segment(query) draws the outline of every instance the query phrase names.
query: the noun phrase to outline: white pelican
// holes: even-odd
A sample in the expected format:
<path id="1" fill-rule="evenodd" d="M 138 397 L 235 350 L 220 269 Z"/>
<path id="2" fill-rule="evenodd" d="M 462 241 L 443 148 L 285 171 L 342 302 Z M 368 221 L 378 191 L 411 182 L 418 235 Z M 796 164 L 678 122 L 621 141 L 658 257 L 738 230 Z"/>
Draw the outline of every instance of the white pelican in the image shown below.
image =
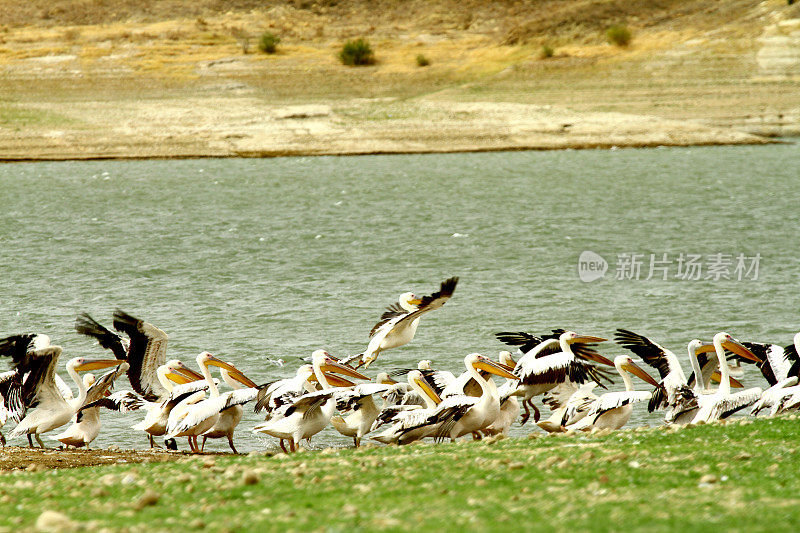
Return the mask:
<path id="1" fill-rule="evenodd" d="M 629 374 L 633 374 L 657 388 L 658 383 L 635 363 L 629 355 L 619 355 L 614 360 L 614 364 L 624 383 L 626 391 L 604 393 L 589 406 L 586 415 L 572 425 L 564 424 L 568 429 L 590 430 L 594 428 L 599 429 L 610 429 L 615 430 L 624 426 L 629 420 L 633 410 L 634 403 L 650 400 L 652 393 L 648 391 L 635 391 Z M 567 410 L 565 417 L 570 414 Z"/>
<path id="2" fill-rule="evenodd" d="M 775 344 L 751 342 L 740 343 L 762 361 L 757 366 L 771 387 L 779 382 L 793 376 L 800 377 L 800 359 L 796 348 L 800 334 L 799 332 L 793 339 L 793 343 L 785 347 Z M 752 362 L 752 361 L 733 355 L 737 362 Z"/>
<path id="3" fill-rule="evenodd" d="M 143 407 L 146 413 L 144 420 L 130 427 L 132 429 L 147 432 L 151 448 L 155 446 L 154 436 L 163 436 L 166 432 L 167 421 L 172 409 L 185 399 L 198 391 L 208 388 L 208 384 L 205 380 L 204 376 L 192 370 L 178 360 L 171 360 L 157 368 L 156 374 L 162 389 L 165 391 L 164 396 L 154 401 L 146 401 Z"/>
<path id="4" fill-rule="evenodd" d="M 232 365 L 219 359 L 205 350 L 197 356 L 196 360 L 207 383 L 210 397 L 206 399 L 200 397 L 199 392 L 205 396 L 205 391 L 199 391 L 193 396 L 182 401 L 179 406 L 174 407 L 169 415 L 166 430 L 166 438 L 183 437 L 188 437 L 191 450 L 195 452 L 201 451 L 197 442 L 198 437 L 213 427 L 219 419 L 221 411 L 234 405 L 239 405 L 255 399 L 258 389 L 249 385 L 255 385 Z M 235 390 L 221 395 L 208 367 L 212 365 L 225 369 L 230 373 L 230 377 L 246 385 L 247 389 Z"/>
<path id="5" fill-rule="evenodd" d="M 371 438 L 379 442 L 386 444 L 394 443 L 405 444 L 428 436 L 432 428 L 424 423 L 435 411 L 437 407 L 442 401 L 438 394 L 421 371 L 417 370 L 410 370 L 407 375 L 407 381 L 412 390 L 423 398 L 425 405 L 409 404 L 402 404 L 385 406 L 372 427 L 373 431 L 386 424 L 392 425 L 383 432 Z"/>
<path id="6" fill-rule="evenodd" d="M 483 370 L 507 379 L 514 380 L 518 378 L 501 365 L 478 353 L 472 353 L 465 357 L 464 362 L 466 369 L 480 386 L 483 391 L 481 397 L 467 396 L 452 396 L 443 400 L 431 414 L 419 424 L 403 431 L 399 439 L 401 443 L 408 440 L 406 433 L 413 429 L 430 428 L 428 435 L 438 439 L 449 438 L 453 441 L 457 438 L 468 433 L 479 436 L 477 432 L 489 426 L 498 416 L 500 412 L 500 400 L 497 388 L 490 378 L 484 378 L 478 370 Z"/>
<path id="7" fill-rule="evenodd" d="M 235 390 L 242 390 L 234 394 L 229 394 L 226 404 L 229 407 L 224 407 L 219 413 L 219 418 L 212 428 L 203 433 L 203 440 L 200 447 L 201 453 L 204 449 L 205 443 L 208 438 L 227 438 L 230 447 L 234 453 L 238 453 L 233 443 L 233 434 L 236 427 L 242 419 L 244 411 L 241 403 L 247 403 L 243 400 L 250 401 L 255 398 L 249 398 L 250 392 L 245 392 L 245 389 L 255 389 L 258 393 L 258 386 L 240 372 L 234 375 L 224 368 L 220 368 L 220 373 L 224 382 Z"/>
<path id="8" fill-rule="evenodd" d="M 104 360 L 90 361 L 81 357 L 71 359 L 66 366 L 66 370 L 78 387 L 78 398 L 66 401 L 59 391 L 55 381 L 55 367 L 62 350 L 61 346 L 51 346 L 28 352 L 22 359 L 15 358 L 13 364 L 20 373 L 27 375 L 23 383 L 23 398 L 26 408 L 25 416 L 10 434 L 9 439 L 26 434 L 32 446 L 29 436 L 34 435 L 41 448 L 45 447 L 39 435 L 57 428 L 70 421 L 86 398 L 87 388 L 77 372 L 107 368 L 126 362 L 121 360 Z"/>
<path id="9" fill-rule="evenodd" d="M 25 407 L 22 398 L 22 376 L 15 370 L 0 373 L 0 429 L 10 420 L 14 422 L 19 422 L 24 415 Z M 0 441 L 4 448 L 6 441 L 4 436 L 0 431 Z"/>
<path id="10" fill-rule="evenodd" d="M 115 369 L 102 376 L 99 380 L 95 380 L 91 373 L 84 376 L 84 385 L 87 389 L 86 397 L 81 407 L 77 410 L 74 422 L 64 432 L 48 438 L 61 442 L 66 446 L 81 447 L 85 446 L 88 450 L 90 444 L 98 435 L 101 427 L 99 413 L 100 406 L 95 404 L 110 395 L 110 391 L 116 379 L 127 371 L 127 363 L 123 362 Z M 138 396 L 128 397 L 129 391 L 123 391 L 122 395 L 116 396 L 120 401 L 119 411 L 124 412 L 138 408 L 142 403 Z M 95 402 L 94 406 L 87 407 L 89 403 Z"/>
<path id="11" fill-rule="evenodd" d="M 770 408 L 770 416 L 773 416 L 785 410 L 791 409 L 794 405 L 793 398 L 795 394 L 800 394 L 800 386 L 797 385 L 798 381 L 798 376 L 792 376 L 784 379 L 764 391 L 758 401 L 753 404 L 750 414 L 754 416 L 758 415 L 762 409 Z"/>
<path id="12" fill-rule="evenodd" d="M 265 420 L 269 420 L 273 414 L 279 412 L 299 397 L 305 394 L 317 391 L 315 384 L 317 380 L 313 367 L 310 363 L 298 367 L 295 376 L 274 381 L 260 386 L 253 412 L 260 413 L 263 409 L 266 413 Z M 354 383 L 334 375 L 326 373 L 329 384 L 336 387 L 354 386 Z"/>
<path id="13" fill-rule="evenodd" d="M 580 335 L 571 331 L 565 331 L 556 339 L 548 339 L 526 353 L 517 363 L 513 373 L 521 380 L 516 384 L 503 384 L 500 389 L 500 395 L 503 400 L 510 395 L 523 397 L 522 405 L 525 410 L 522 420 L 523 425 L 529 417 L 529 407 L 534 410 L 534 422 L 539 420 L 539 411 L 531 402 L 532 398 L 550 390 L 559 384 L 569 380 L 579 385 L 592 380 L 598 383 L 604 378 L 610 381 L 599 368 L 587 362 L 589 360 L 613 366 L 613 362 L 599 354 L 585 344 L 603 342 L 607 340 L 599 337 Z M 573 350 L 572 344 L 580 345 L 580 349 Z"/>
<path id="14" fill-rule="evenodd" d="M 481 431 L 485 434 L 493 435 L 500 433 L 507 436 L 510 427 L 516 419 L 520 412 L 519 402 L 516 396 L 509 396 L 500 402 L 500 413 L 496 419 L 487 427 Z M 499 362 L 506 367 L 513 370 L 515 363 L 510 352 L 506 351 L 501 351 L 499 355 Z M 513 380 L 507 380 L 509 386 L 513 385 Z"/>
<path id="15" fill-rule="evenodd" d="M 421 315 L 429 311 L 442 307 L 452 295 L 458 282 L 458 277 L 451 277 L 441 283 L 440 290 L 430 295 L 420 298 L 410 292 L 404 293 L 399 297 L 398 303 L 388 307 L 382 315 L 380 321 L 370 330 L 370 342 L 364 352 L 344 359 L 342 363 L 346 364 L 357 359 L 360 360 L 356 367 L 363 365 L 367 368 L 377 357 L 381 351 L 405 345 L 413 339 L 418 326 Z"/>
<path id="16" fill-rule="evenodd" d="M 697 400 L 699 408 L 691 423 L 707 422 L 726 418 L 737 411 L 753 404 L 759 399 L 762 393 L 762 388 L 752 388 L 732 394 L 731 389 L 728 366 L 725 354 L 725 348 L 740 356 L 756 362 L 761 362 L 754 354 L 726 332 L 720 332 L 713 336 L 713 344 L 715 348 L 722 378 L 718 390 L 712 394 L 699 396 Z"/>
<path id="17" fill-rule="evenodd" d="M 326 372 L 335 372 L 357 378 L 369 380 L 369 378 L 349 367 L 342 364 L 323 350 L 316 350 L 312 355 L 312 366 L 317 380 L 322 387 L 321 391 L 305 394 L 295 399 L 292 403 L 281 408 L 269 419 L 253 427 L 254 432 L 267 434 L 280 439 L 280 447 L 287 452 L 283 440 L 289 440 L 290 450 L 295 452 L 303 439 L 309 439 L 328 425 L 335 409 L 335 402 L 334 395 L 336 391 L 329 382 Z"/>
<path id="18" fill-rule="evenodd" d="M 552 410 L 549 419 L 537 421 L 537 425 L 542 429 L 550 433 L 559 432 L 565 432 L 564 421 L 565 416 L 573 423 L 578 421 L 588 413 L 589 407 L 598 397 L 592 391 L 598 385 L 594 381 L 585 383 L 579 387 L 570 381 L 565 381 L 546 393 L 541 402 Z"/>
<path id="19" fill-rule="evenodd" d="M 77 332 L 95 338 L 100 345 L 111 350 L 118 359 L 125 359 L 129 365 L 128 376 L 132 389 L 147 401 L 154 402 L 167 396 L 168 392 L 158 378 L 157 369 L 166 363 L 167 333 L 149 323 L 134 317 L 117 308 L 113 315 L 113 327 L 129 336 L 128 340 L 102 326 L 86 313 L 78 314 L 75 326 Z"/>
<path id="20" fill-rule="evenodd" d="M 363 436 L 370 431 L 381 411 L 375 403 L 373 395 L 385 392 L 392 386 L 387 384 L 377 383 L 364 383 L 350 389 L 346 389 L 336 394 L 336 406 L 341 415 L 335 415 L 331 417 L 331 423 L 338 432 L 345 436 L 352 437 L 356 447 L 360 446 Z"/>

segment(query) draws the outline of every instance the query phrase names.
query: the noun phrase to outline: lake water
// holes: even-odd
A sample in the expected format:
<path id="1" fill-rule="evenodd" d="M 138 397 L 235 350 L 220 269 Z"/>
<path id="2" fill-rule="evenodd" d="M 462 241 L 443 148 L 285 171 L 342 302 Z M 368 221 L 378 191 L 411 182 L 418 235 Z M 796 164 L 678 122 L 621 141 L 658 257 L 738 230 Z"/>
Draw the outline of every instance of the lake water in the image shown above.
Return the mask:
<path id="1" fill-rule="evenodd" d="M 455 295 L 444 308 L 424 316 L 413 343 L 381 354 L 368 373 L 414 365 L 420 359 L 432 359 L 436 367 L 460 372 L 465 354 L 476 351 L 495 357 L 502 347 L 492 333 L 505 330 L 544 332 L 557 326 L 610 338 L 618 326 L 646 334 L 685 358 L 686 342 L 695 337 L 706 339 L 723 329 L 742 339 L 788 344 L 800 327 L 797 299 L 800 264 L 798 194 L 800 155 L 797 144 L 755 146 L 351 157 L 32 163 L 0 165 L 0 187 L 3 210 L 0 238 L 0 336 L 29 331 L 45 333 L 65 349 L 59 368 L 77 355 L 100 356 L 104 351 L 72 330 L 76 313 L 86 311 L 106 325 L 117 306 L 164 329 L 170 335 L 168 355 L 189 362 L 203 349 L 231 361 L 258 383 L 293 375 L 300 358 L 321 347 L 338 356 L 362 352 L 376 318 L 404 291 L 430 294 L 447 276 L 461 277 Z M 126 430 L 142 416 L 103 414 L 104 427 L 94 446 L 147 447 L 145 436 Z M 275 445 L 249 431 L 262 418 L 248 411 L 235 437 L 241 452 Z M 577 260 L 583 251 L 593 251 L 609 263 L 604 278 L 581 282 Z M 350 441 L 329 430 L 314 438 L 315 445 L 345 445 Z M 639 405 L 633 423 L 657 423 L 660 418 Z M 750 366 L 742 379 L 748 385 L 764 385 L 759 371 Z M 612 358 L 624 351 L 609 341 L 601 352 Z M 220 441 L 210 443 L 210 450 L 225 450 L 228 446 Z M 282 368 L 269 362 L 280 357 L 287 362 Z M 529 425 L 514 434 L 540 430 Z"/>

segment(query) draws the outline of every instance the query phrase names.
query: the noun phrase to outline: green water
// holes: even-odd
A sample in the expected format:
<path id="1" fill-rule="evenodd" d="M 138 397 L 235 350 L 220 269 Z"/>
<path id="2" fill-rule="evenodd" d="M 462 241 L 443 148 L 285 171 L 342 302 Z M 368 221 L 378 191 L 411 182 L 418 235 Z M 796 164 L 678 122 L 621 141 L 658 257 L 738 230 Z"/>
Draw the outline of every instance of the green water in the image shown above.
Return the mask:
<path id="1" fill-rule="evenodd" d="M 449 275 L 461 277 L 454 298 L 442 309 L 424 317 L 412 344 L 380 355 L 371 372 L 412 365 L 422 358 L 432 359 L 437 367 L 459 372 L 465 354 L 476 350 L 494 356 L 502 347 L 491 334 L 501 330 L 545 331 L 557 326 L 609 337 L 618 326 L 644 333 L 684 356 L 687 341 L 724 329 L 742 339 L 787 343 L 800 328 L 797 295 L 800 266 L 797 205 L 800 152 L 796 143 L 772 146 L 273 159 L 35 163 L 0 165 L 0 243 L 0 336 L 29 330 L 45 333 L 65 349 L 60 368 L 70 356 L 102 354 L 102 350 L 72 331 L 75 314 L 85 310 L 107 325 L 116 306 L 157 325 L 170 334 L 169 356 L 189 361 L 203 349 L 232 361 L 259 383 L 293 374 L 299 357 L 320 347 L 340 356 L 362 351 L 380 311 L 407 290 L 429 294 Z M 730 280 L 676 278 L 679 254 L 701 254 L 703 268 L 716 253 L 759 259 L 757 280 L 753 272 L 739 280 L 729 264 Z M 124 430 L 141 416 L 106 417 L 97 445 L 145 446 L 146 438 Z M 598 253 L 610 263 L 604 278 L 587 284 L 578 278 L 578 257 L 584 249 Z M 621 254 L 643 254 L 640 279 L 615 280 Z M 248 431 L 260 417 L 247 413 L 236 437 L 244 451 L 267 446 Z M 648 279 L 650 254 L 667 255 L 669 280 Z M 314 440 L 318 444 L 348 442 L 328 431 Z M 750 367 L 742 381 L 762 386 L 762 377 Z M 658 420 L 638 409 L 634 423 Z M 608 342 L 604 352 L 609 358 L 623 352 Z M 277 357 L 288 361 L 283 368 L 268 363 Z"/>

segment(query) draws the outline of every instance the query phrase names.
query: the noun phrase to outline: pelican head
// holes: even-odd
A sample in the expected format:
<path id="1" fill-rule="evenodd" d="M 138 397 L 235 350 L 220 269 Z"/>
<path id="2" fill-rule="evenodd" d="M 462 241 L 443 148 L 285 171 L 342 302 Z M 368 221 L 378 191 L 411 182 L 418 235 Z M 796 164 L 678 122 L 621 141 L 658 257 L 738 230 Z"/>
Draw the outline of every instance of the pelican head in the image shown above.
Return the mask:
<path id="1" fill-rule="evenodd" d="M 94 360 L 89 360 L 82 357 L 78 357 L 70 360 L 67 364 L 67 369 L 71 369 L 78 372 L 103 369 L 108 368 L 126 363 L 125 360 L 108 359 Z"/>
<path id="2" fill-rule="evenodd" d="M 477 353 L 473 353 L 465 356 L 465 363 L 467 366 L 471 366 L 477 370 L 483 370 L 490 373 L 507 379 L 517 380 L 520 378 L 510 372 L 503 366 L 487 357 Z"/>
<path id="3" fill-rule="evenodd" d="M 407 311 L 411 312 L 416 310 L 418 306 L 422 303 L 422 299 L 417 296 L 412 292 L 407 292 L 400 295 L 398 302 L 401 307 Z"/>
<path id="4" fill-rule="evenodd" d="M 398 382 L 392 378 L 385 372 L 381 372 L 376 375 L 375 380 L 376 383 L 391 385 L 397 384 Z"/>
<path id="5" fill-rule="evenodd" d="M 96 381 L 96 379 L 95 375 L 91 373 L 88 373 L 83 376 L 83 382 L 85 387 L 88 388 L 92 386 Z"/>
<path id="6" fill-rule="evenodd" d="M 512 370 L 515 368 L 516 364 L 512 356 L 511 352 L 506 350 L 499 351 L 499 356 L 498 358 L 500 363 L 505 366 L 511 368 Z"/>
<path id="7" fill-rule="evenodd" d="M 432 368 L 432 361 L 430 360 L 419 360 L 417 369 L 420 370 L 431 370 Z"/>
<path id="8" fill-rule="evenodd" d="M 651 376 L 635 363 L 629 355 L 626 354 L 617 356 L 614 361 L 614 365 L 620 373 L 624 370 L 638 377 L 654 387 L 658 387 L 659 384 Z"/>
<path id="9" fill-rule="evenodd" d="M 560 335 L 559 340 L 562 347 L 576 343 L 596 343 L 605 342 L 607 339 L 601 337 L 585 335 L 582 335 L 572 331 L 565 331 Z M 614 362 L 593 350 L 587 350 L 575 355 L 577 355 L 585 359 L 590 360 L 610 366 L 615 366 Z"/>
<path id="10" fill-rule="evenodd" d="M 409 383 L 413 388 L 417 388 L 422 391 L 432 400 L 438 405 L 442 400 L 436 391 L 432 388 L 430 384 L 419 370 L 413 370 L 408 373 L 407 378 Z"/>
<path id="11" fill-rule="evenodd" d="M 760 363 L 761 359 L 754 354 L 739 341 L 726 332 L 723 331 L 715 334 L 713 340 L 715 346 L 719 345 L 735 354 L 755 362 Z"/>
<path id="12" fill-rule="evenodd" d="M 312 354 L 312 365 L 327 374 L 333 372 L 352 377 L 369 381 L 370 378 L 362 374 L 351 367 L 340 363 L 336 358 L 332 356 L 326 351 L 321 349 L 319 350 L 315 350 Z"/>
<path id="13" fill-rule="evenodd" d="M 196 359 L 197 362 L 200 367 L 216 366 L 227 370 L 232 373 L 239 373 L 241 372 L 231 364 L 221 360 L 209 352 L 205 351 L 199 354 Z"/>
<path id="14" fill-rule="evenodd" d="M 205 378 L 201 374 L 193 370 L 176 358 L 165 363 L 170 372 L 182 375 L 186 378 L 187 382 L 202 380 Z"/>

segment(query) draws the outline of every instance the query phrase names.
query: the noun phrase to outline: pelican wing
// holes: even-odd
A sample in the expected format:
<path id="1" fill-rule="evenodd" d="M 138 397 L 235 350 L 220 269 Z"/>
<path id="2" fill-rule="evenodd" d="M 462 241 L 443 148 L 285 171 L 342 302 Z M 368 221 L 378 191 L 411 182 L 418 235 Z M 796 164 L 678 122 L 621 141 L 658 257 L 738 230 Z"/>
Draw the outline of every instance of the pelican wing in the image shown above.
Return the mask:
<path id="1" fill-rule="evenodd" d="M 397 320 L 397 324 L 404 322 L 411 322 L 424 313 L 440 308 L 450 299 L 454 292 L 458 281 L 458 277 L 451 277 L 441 283 L 440 290 L 422 298 L 422 300 L 417 309 L 406 314 Z"/>
<path id="2" fill-rule="evenodd" d="M 358 411 L 362 406 L 362 402 L 374 394 L 384 393 L 393 387 L 390 385 L 376 383 L 363 383 L 351 389 L 345 389 L 335 394 L 337 409 L 340 411 Z"/>
<path id="3" fill-rule="evenodd" d="M 203 422 L 217 415 L 224 410 L 232 407 L 236 405 L 241 405 L 255 399 L 258 392 L 258 388 L 245 388 L 226 392 L 216 397 L 212 397 L 195 404 L 179 422 L 174 428 L 169 428 L 167 433 L 175 434 L 186 431 L 199 425 Z"/>
<path id="4" fill-rule="evenodd" d="M 602 388 L 602 378 L 613 383 L 605 371 L 593 365 L 575 359 L 565 352 L 561 352 L 542 358 L 521 358 L 514 370 L 514 374 L 520 377 L 521 384 L 530 385 L 556 383 L 561 383 L 567 380 L 581 384 L 591 381 L 596 381 Z"/>
<path id="5" fill-rule="evenodd" d="M 784 380 L 789 377 L 798 375 L 797 371 L 798 361 L 797 353 L 793 344 L 785 348 L 778 345 L 771 344 L 766 352 L 766 361 L 771 368 L 776 383 Z M 794 366 L 796 372 L 792 372 Z"/>
<path id="6" fill-rule="evenodd" d="M 92 318 L 89 314 L 84 312 L 77 315 L 75 323 L 75 329 L 80 334 L 89 336 L 97 340 L 98 344 L 103 347 L 112 351 L 116 359 L 124 360 L 128 358 L 128 343 L 120 335 L 109 330 Z"/>
<path id="7" fill-rule="evenodd" d="M 116 368 L 106 373 L 97 380 L 87 391 L 86 399 L 81 407 L 83 407 L 90 403 L 109 396 L 116 380 L 127 371 L 127 364 L 123 363 Z"/>
<path id="8" fill-rule="evenodd" d="M 296 399 L 289 408 L 285 411 L 284 416 L 287 417 L 298 411 L 302 412 L 304 420 L 310 416 L 330 399 L 338 392 L 336 389 L 329 389 L 305 394 Z"/>
<path id="9" fill-rule="evenodd" d="M 12 357 L 14 368 L 26 359 L 27 354 L 34 349 L 34 341 L 41 335 L 30 333 L 32 334 L 20 334 L 10 336 L 0 339 L 0 356 Z"/>
<path id="10" fill-rule="evenodd" d="M 76 420 L 77 422 L 81 422 L 84 413 L 87 409 L 104 407 L 110 410 L 121 412 L 127 412 L 137 410 L 143 407 L 146 403 L 143 399 L 134 392 L 130 391 L 120 391 L 86 404 L 78 410 Z"/>
<path id="11" fill-rule="evenodd" d="M 131 316 L 118 308 L 113 315 L 113 326 L 119 331 L 123 331 L 130 339 L 130 346 L 127 359 L 130 366 L 128 374 L 131 385 L 135 391 L 149 401 L 156 401 L 168 393 L 158 381 L 156 372 L 158 367 L 166 363 L 167 334 L 163 331 L 148 323 Z"/>
<path id="12" fill-rule="evenodd" d="M 25 405 L 22 398 L 22 379 L 20 375 L 16 370 L 0 373 L 0 425 L 4 424 L 9 420 L 18 422 L 25 416 Z"/>
<path id="13" fill-rule="evenodd" d="M 536 336 L 526 332 L 499 332 L 494 334 L 498 340 L 510 346 L 517 346 L 520 352 L 524 354 L 533 349 L 544 341 L 543 337 Z"/>
<path id="14" fill-rule="evenodd" d="M 371 338 L 382 326 L 407 314 L 409 312 L 396 303 L 387 307 L 385 312 L 381 316 L 380 320 L 374 325 L 369 334 Z"/>
<path id="15" fill-rule="evenodd" d="M 671 373 L 681 371 L 678 359 L 674 353 L 658 344 L 646 337 L 628 330 L 619 328 L 615 331 L 614 341 L 640 357 L 644 362 L 657 370 L 662 380 Z"/>
<path id="16" fill-rule="evenodd" d="M 639 402 L 648 401 L 651 397 L 650 391 L 621 391 L 617 392 L 606 393 L 602 395 L 595 401 L 587 414 L 587 418 L 599 416 L 608 411 L 627 405 Z"/>
<path id="17" fill-rule="evenodd" d="M 28 369 L 28 373 L 24 380 L 22 389 L 23 401 L 28 409 L 35 407 L 42 403 L 61 403 L 65 401 L 55 382 L 55 369 L 58 359 L 62 352 L 62 348 L 58 346 L 50 346 L 29 352 L 25 365 Z"/>
<path id="18" fill-rule="evenodd" d="M 709 420 L 724 419 L 730 416 L 738 411 L 746 408 L 752 405 L 759 400 L 763 392 L 761 388 L 752 388 L 729 395 L 723 398 L 716 403 L 711 411 L 711 415 Z"/>
<path id="19" fill-rule="evenodd" d="M 371 427 L 370 431 L 374 431 L 379 428 L 385 425 L 397 422 L 401 413 L 404 413 L 416 410 L 420 410 L 424 407 L 421 405 L 410 405 L 405 404 L 401 405 L 390 405 L 383 408 Z"/>

